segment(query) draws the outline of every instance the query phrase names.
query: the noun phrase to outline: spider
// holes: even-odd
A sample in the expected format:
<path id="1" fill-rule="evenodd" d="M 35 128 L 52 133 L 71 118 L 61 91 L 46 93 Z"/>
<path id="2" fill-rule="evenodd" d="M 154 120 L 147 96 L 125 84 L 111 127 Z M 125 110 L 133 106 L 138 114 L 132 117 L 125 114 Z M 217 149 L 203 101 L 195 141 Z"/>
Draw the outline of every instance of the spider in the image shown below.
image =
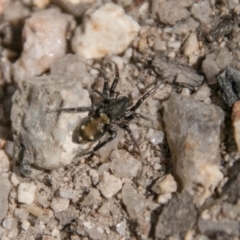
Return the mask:
<path id="1" fill-rule="evenodd" d="M 145 94 L 133 105 L 128 97 L 124 96 L 119 96 L 119 93 L 115 91 L 117 85 L 119 81 L 119 70 L 116 63 L 114 63 L 115 67 L 115 77 L 112 84 L 109 89 L 109 84 L 108 80 L 101 70 L 100 72 L 104 79 L 104 83 L 102 92 L 95 90 L 93 91 L 100 96 L 102 100 L 95 105 L 87 107 L 65 108 L 60 108 L 52 111 L 59 112 L 89 112 L 89 116 L 85 117 L 80 123 L 77 127 L 76 137 L 75 141 L 78 143 L 87 142 L 94 142 L 100 140 L 108 131 L 109 137 L 103 141 L 99 141 L 97 145 L 90 151 L 82 154 L 82 155 L 92 154 L 117 137 L 117 132 L 112 125 L 117 125 L 128 133 L 130 137 L 138 151 L 140 154 L 140 150 L 136 140 L 128 124 L 132 120 L 136 117 L 150 120 L 148 118 L 140 114 L 135 112 L 138 109 L 145 99 L 149 97 L 159 86 L 156 86 L 149 91 Z"/>

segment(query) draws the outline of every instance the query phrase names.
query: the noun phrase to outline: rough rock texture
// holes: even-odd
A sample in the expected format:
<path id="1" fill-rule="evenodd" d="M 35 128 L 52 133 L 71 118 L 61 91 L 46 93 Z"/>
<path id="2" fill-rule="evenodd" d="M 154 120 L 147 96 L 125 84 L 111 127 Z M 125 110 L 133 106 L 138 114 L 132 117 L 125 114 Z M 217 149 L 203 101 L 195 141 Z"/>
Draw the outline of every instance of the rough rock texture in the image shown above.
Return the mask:
<path id="1" fill-rule="evenodd" d="M 176 0 L 169 0 L 171 1 L 166 1 L 161 4 L 159 8 L 158 14 L 160 21 L 167 24 L 174 25 L 177 21 L 188 18 L 190 15 L 190 14 L 187 9 L 183 7 L 179 4 L 180 2 Z"/>
<path id="2" fill-rule="evenodd" d="M 198 222 L 198 228 L 201 233 L 204 234 L 209 235 L 207 236 L 212 237 L 218 233 L 221 232 L 231 236 L 237 234 L 239 237 L 239 222 L 235 221 L 227 220 L 221 220 L 217 221 L 205 220 L 200 219 Z"/>
<path id="3" fill-rule="evenodd" d="M 213 192 L 215 188 L 223 177 L 223 175 L 220 170 L 220 154 L 218 149 L 220 142 L 220 128 L 224 116 L 222 110 L 215 106 L 195 101 L 187 97 L 184 97 L 173 93 L 168 100 L 164 104 L 164 118 L 165 128 L 167 135 L 167 139 L 171 150 L 175 172 L 182 182 L 182 187 L 194 196 L 197 191 L 200 196 L 195 196 L 195 200 L 197 204 L 202 204 Z"/>
<path id="4" fill-rule="evenodd" d="M 186 192 L 174 196 L 163 209 L 163 210 L 160 214 L 155 230 L 155 238 L 156 240 L 165 239 L 165 237 L 175 235 L 180 236 L 180 239 L 183 239 L 183 237 L 187 231 L 193 227 L 196 223 L 197 219 L 197 211 L 192 201 L 192 197 Z"/>
<path id="5" fill-rule="evenodd" d="M 27 77 L 39 75 L 50 68 L 50 65 L 57 59 L 61 57 L 66 53 L 67 47 L 67 42 L 65 37 L 69 31 L 72 31 L 75 26 L 75 22 L 72 16 L 60 13 L 60 11 L 56 9 L 49 9 L 34 13 L 26 22 L 23 32 L 24 37 L 25 41 L 24 44 L 24 48 L 21 57 L 14 65 L 14 76 L 15 80 L 23 79 Z"/>
<path id="6" fill-rule="evenodd" d="M 120 150 L 118 151 L 114 151 L 111 156 L 112 160 L 112 163 L 110 164 L 110 168 L 113 173 L 116 177 L 125 178 L 132 178 L 136 176 L 137 176 L 138 172 L 141 168 L 141 163 L 140 161 L 136 159 L 128 153 L 124 151 Z"/>
<path id="7" fill-rule="evenodd" d="M 115 177 L 107 172 L 105 171 L 104 170 L 103 175 L 99 182 L 98 187 L 101 192 L 105 198 L 110 198 L 119 191 L 120 191 L 122 187 L 122 183 L 120 179 Z"/>
<path id="8" fill-rule="evenodd" d="M 100 58 L 106 55 L 122 53 L 127 47 L 134 39 L 136 37 L 140 27 L 131 17 L 126 15 L 121 7 L 111 3 L 107 3 L 94 12 L 88 16 L 86 18 L 84 27 L 81 26 L 76 29 L 75 34 L 72 40 L 72 47 L 75 53 L 83 57 L 88 58 Z"/>
<path id="9" fill-rule="evenodd" d="M 144 197 L 138 194 L 131 184 L 127 183 L 123 186 L 122 192 L 122 196 L 123 202 L 126 207 L 127 211 L 131 218 L 135 219 L 142 214 L 147 207 L 148 206 L 147 201 Z"/>
<path id="10" fill-rule="evenodd" d="M 191 89 L 197 89 L 202 85 L 203 81 L 203 76 L 197 74 L 193 69 L 186 65 L 181 64 L 175 61 L 169 61 L 164 57 L 160 55 L 157 55 L 154 59 L 152 64 L 161 75 L 164 80 L 170 83 L 177 84 L 175 85 L 185 86 Z"/>
<path id="11" fill-rule="evenodd" d="M 208 54 L 202 64 L 202 70 L 205 75 L 207 79 L 209 84 L 216 84 L 217 80 L 216 76 L 218 75 L 220 71 L 224 69 L 230 65 L 233 59 L 232 51 L 231 53 L 227 48 L 222 48 L 224 49 L 219 50 L 219 52 L 216 52 Z"/>
<path id="12" fill-rule="evenodd" d="M 47 77 L 31 78 L 19 82 L 18 87 L 13 99 L 13 106 L 11 116 L 13 126 L 15 146 L 15 157 L 21 162 L 23 173 L 30 163 L 41 168 L 48 169 L 52 169 L 67 165 L 85 146 L 74 143 L 74 136 L 73 132 L 76 128 L 81 116 L 86 116 L 86 113 L 67 113 L 49 112 L 47 111 L 55 110 L 61 107 L 68 107 L 91 106 L 88 91 L 83 89 L 79 80 L 88 76 L 88 73 L 83 71 L 80 77 L 67 79 L 63 77 L 52 75 Z"/>
<path id="13" fill-rule="evenodd" d="M 233 204 L 237 204 L 240 198 L 240 162 L 239 160 L 235 162 L 235 163 L 231 168 L 228 174 L 229 178 L 226 184 L 223 186 L 222 191 L 222 195 L 224 196 L 224 200 L 228 203 Z"/>
<path id="14" fill-rule="evenodd" d="M 35 198 L 36 185 L 33 183 L 26 183 L 22 182 L 24 183 L 20 183 L 18 187 L 18 202 L 26 204 L 32 204 L 34 202 Z"/>
<path id="15" fill-rule="evenodd" d="M 0 204 L 0 221 L 1 221 L 6 217 L 8 210 L 8 199 L 9 193 L 11 189 L 11 184 L 9 180 L 8 181 L 8 176 L 6 176 L 3 174 L 1 174 L 0 179 Z"/>

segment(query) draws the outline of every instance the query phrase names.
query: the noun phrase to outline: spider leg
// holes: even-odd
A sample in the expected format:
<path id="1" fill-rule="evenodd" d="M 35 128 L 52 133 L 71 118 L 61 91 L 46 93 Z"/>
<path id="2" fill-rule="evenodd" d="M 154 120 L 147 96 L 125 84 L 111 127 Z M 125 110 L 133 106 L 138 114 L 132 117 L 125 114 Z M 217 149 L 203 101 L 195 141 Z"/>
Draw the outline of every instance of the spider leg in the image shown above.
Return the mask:
<path id="1" fill-rule="evenodd" d="M 108 80 L 104 75 L 101 71 L 101 73 L 104 79 L 104 82 L 102 94 L 103 94 L 104 98 L 109 98 L 109 85 Z"/>
<path id="2" fill-rule="evenodd" d="M 110 142 L 115 138 L 116 138 L 117 134 L 117 132 L 110 127 L 108 130 L 109 135 L 110 135 L 107 139 L 103 141 L 98 143 L 92 150 L 88 152 L 83 154 L 82 156 L 90 154 L 92 154 L 96 151 L 103 147 L 105 145 Z"/>
<path id="3" fill-rule="evenodd" d="M 138 144 L 136 139 L 133 134 L 131 129 L 130 129 L 128 125 L 124 124 L 119 124 L 119 127 L 125 130 L 129 135 L 134 144 L 135 147 L 137 147 L 139 153 L 141 154 L 141 152 Z"/>
<path id="4" fill-rule="evenodd" d="M 100 72 L 100 73 L 104 79 L 104 81 L 103 90 L 101 94 L 98 90 L 95 90 L 93 91 L 97 93 L 104 98 L 109 98 L 109 85 L 108 80 L 105 76 L 105 73 L 100 69 L 96 67 L 90 66 L 92 65 L 87 64 L 90 68 L 95 69 Z"/>
<path id="5" fill-rule="evenodd" d="M 90 92 L 95 93 L 98 95 L 102 98 L 104 98 L 104 94 L 96 89 L 95 89 Z"/>
<path id="6" fill-rule="evenodd" d="M 110 89 L 110 98 L 114 97 L 115 90 L 119 80 L 119 70 L 117 64 L 114 62 L 113 62 L 115 66 L 115 73 L 116 71 L 115 77 Z"/>
<path id="7" fill-rule="evenodd" d="M 157 85 L 148 92 L 141 97 L 141 98 L 128 110 L 134 112 L 139 106 L 140 108 L 140 106 L 146 98 L 148 98 L 155 90 L 156 92 L 156 89 L 161 85 Z"/>
<path id="8" fill-rule="evenodd" d="M 50 110 L 45 111 L 49 113 L 54 112 L 86 112 L 94 110 L 94 107 L 78 107 L 74 108 L 62 108 L 51 110 Z"/>

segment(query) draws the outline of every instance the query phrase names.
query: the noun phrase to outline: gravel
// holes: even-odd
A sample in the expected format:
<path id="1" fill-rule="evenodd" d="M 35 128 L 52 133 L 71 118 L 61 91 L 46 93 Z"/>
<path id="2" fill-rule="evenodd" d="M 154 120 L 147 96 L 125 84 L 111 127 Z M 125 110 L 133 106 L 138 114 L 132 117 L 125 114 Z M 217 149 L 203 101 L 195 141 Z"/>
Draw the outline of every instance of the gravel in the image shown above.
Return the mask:
<path id="1" fill-rule="evenodd" d="M 130 0 L 105 1 L 85 0 L 5 0 L 0 3 L 0 109 L 0 239 L 86 240 L 96 239 L 137 240 L 181 240 L 240 239 L 239 223 L 240 219 L 240 160 L 240 114 L 239 87 L 240 53 L 239 49 L 240 35 L 239 23 L 240 3 L 235 0 L 223 1 L 167 0 L 136 1 Z M 115 95 L 128 97 L 132 105 L 148 91 L 158 84 L 157 90 L 143 102 L 136 112 L 140 113 L 128 124 L 139 147 L 140 153 L 128 133 L 113 123 L 118 136 L 90 157 L 83 154 L 93 148 L 97 142 L 78 143 L 79 125 L 85 117 L 93 114 L 86 112 L 61 112 L 56 109 L 96 105 L 101 102 L 104 79 L 108 79 L 110 87 L 116 75 L 115 63 L 119 70 L 120 76 Z M 110 136 L 106 133 L 99 141 L 105 140 Z"/>

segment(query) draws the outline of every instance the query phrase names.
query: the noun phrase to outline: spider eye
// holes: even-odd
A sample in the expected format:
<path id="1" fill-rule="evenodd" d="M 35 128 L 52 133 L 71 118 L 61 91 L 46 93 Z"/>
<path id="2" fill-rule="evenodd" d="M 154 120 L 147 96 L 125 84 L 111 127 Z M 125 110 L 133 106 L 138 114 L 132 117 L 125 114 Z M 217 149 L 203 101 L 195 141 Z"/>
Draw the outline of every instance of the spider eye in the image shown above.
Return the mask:
<path id="1" fill-rule="evenodd" d="M 80 136 L 78 136 L 78 141 L 79 143 L 83 141 L 83 138 Z"/>

